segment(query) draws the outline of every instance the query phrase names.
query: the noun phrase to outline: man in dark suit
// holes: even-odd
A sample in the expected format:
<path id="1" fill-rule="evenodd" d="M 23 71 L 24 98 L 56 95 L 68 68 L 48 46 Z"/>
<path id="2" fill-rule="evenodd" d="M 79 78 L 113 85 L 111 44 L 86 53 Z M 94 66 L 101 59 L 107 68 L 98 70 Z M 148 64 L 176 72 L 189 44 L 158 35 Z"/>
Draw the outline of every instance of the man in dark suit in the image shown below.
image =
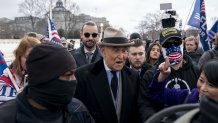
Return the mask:
<path id="1" fill-rule="evenodd" d="M 145 57 L 146 53 L 145 50 L 145 46 L 142 44 L 136 44 L 138 45 L 131 46 L 128 50 L 128 63 L 126 65 L 138 73 L 139 73 L 140 77 L 142 78 L 145 73 L 148 69 L 152 68 L 152 65 L 151 65 L 146 62 L 145 61 Z"/>
<path id="2" fill-rule="evenodd" d="M 146 44 L 146 42 L 142 40 L 140 34 L 138 33 L 132 33 L 130 36 L 130 40 L 135 42 L 135 44 L 134 45 L 129 47 L 128 50 L 128 60 L 126 64 L 129 67 L 135 71 L 139 73 L 140 77 L 142 78 L 145 72 L 153 66 L 145 62 L 146 60 L 146 55 L 147 55 L 145 50 Z"/>
<path id="3" fill-rule="evenodd" d="M 81 100 L 86 106 L 96 122 L 97 123 L 137 123 L 138 118 L 137 109 L 137 99 L 139 84 L 139 75 L 128 67 L 124 66 L 128 55 L 127 50 L 128 47 L 134 44 L 133 42 L 129 42 L 125 34 L 122 29 L 117 29 L 109 27 L 104 31 L 104 36 L 103 41 L 99 43 L 100 50 L 102 54 L 103 58 L 97 62 L 77 69 L 75 74 L 78 81 L 78 85 L 76 91 L 75 97 Z"/>
<path id="4" fill-rule="evenodd" d="M 82 30 L 80 34 L 81 38 L 81 41 L 83 45 L 79 48 L 74 51 L 71 52 L 71 53 L 74 57 L 77 64 L 77 67 L 83 66 L 83 65 L 95 62 L 102 58 L 102 57 L 96 43 L 99 41 L 99 37 L 98 30 L 96 23 L 92 21 L 88 21 L 83 25 Z"/>

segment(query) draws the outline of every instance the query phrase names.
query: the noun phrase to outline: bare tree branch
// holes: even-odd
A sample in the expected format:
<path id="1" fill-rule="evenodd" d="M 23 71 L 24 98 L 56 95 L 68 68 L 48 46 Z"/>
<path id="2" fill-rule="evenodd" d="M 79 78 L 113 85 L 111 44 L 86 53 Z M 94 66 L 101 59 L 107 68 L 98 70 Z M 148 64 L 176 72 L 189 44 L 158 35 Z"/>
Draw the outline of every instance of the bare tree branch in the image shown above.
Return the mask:
<path id="1" fill-rule="evenodd" d="M 32 29 L 32 31 L 35 31 L 35 27 L 36 23 L 39 19 L 39 18 L 44 17 L 44 15 L 47 11 L 48 13 L 49 7 L 49 2 L 44 0 L 24 0 L 24 2 L 20 3 L 19 6 L 19 12 L 24 14 L 26 16 L 30 18 Z"/>
<path id="2" fill-rule="evenodd" d="M 76 3 L 71 0 L 65 0 L 64 3 L 65 9 L 66 9 L 64 17 L 65 17 L 65 37 L 66 37 L 68 33 L 72 31 L 74 32 L 75 30 L 75 25 L 77 24 L 77 20 L 76 15 L 80 12 L 80 8 L 79 7 Z"/>

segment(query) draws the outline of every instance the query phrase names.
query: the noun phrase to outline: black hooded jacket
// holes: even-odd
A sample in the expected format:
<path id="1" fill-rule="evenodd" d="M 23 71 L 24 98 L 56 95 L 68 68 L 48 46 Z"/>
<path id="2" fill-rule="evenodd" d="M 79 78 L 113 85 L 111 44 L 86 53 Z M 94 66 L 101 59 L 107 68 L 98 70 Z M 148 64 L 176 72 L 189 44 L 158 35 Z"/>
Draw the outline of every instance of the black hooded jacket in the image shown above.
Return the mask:
<path id="1" fill-rule="evenodd" d="M 190 90 L 194 88 L 196 88 L 197 82 L 199 75 L 199 71 L 197 67 L 192 64 L 192 61 L 190 57 L 186 55 L 183 55 L 184 62 L 182 68 L 181 68 L 178 70 L 171 69 L 171 72 L 168 78 L 166 79 L 169 80 L 165 83 L 168 89 L 169 88 L 173 88 L 177 82 L 178 85 L 179 83 L 180 89 L 186 89 L 190 88 Z M 158 66 L 157 64 L 157 66 L 152 68 L 147 71 L 143 77 L 143 80 L 140 85 L 140 89 L 138 101 L 139 106 L 141 114 L 147 114 L 145 113 L 146 105 L 148 105 L 149 104 L 144 104 L 145 100 L 149 99 L 149 92 L 148 87 L 153 78 L 156 74 L 159 74 L 159 71 L 157 70 Z M 155 111 L 158 111 L 164 108 L 165 107 L 164 104 L 161 104 L 154 101 L 150 100 L 152 102 L 151 104 Z"/>
<path id="2" fill-rule="evenodd" d="M 216 45 L 214 49 L 209 50 L 203 53 L 203 54 L 200 58 L 198 64 L 198 65 L 199 70 L 202 66 L 203 65 L 208 61 L 212 59 L 218 59 L 218 45 Z"/>
<path id="3" fill-rule="evenodd" d="M 200 48 L 199 48 L 194 52 L 188 52 L 190 53 L 186 52 L 185 52 L 187 55 L 191 57 L 193 64 L 197 65 L 199 60 L 203 53 L 203 50 Z"/>
<path id="4" fill-rule="evenodd" d="M 192 61 L 190 57 L 186 55 L 183 56 L 184 61 L 182 67 L 177 70 L 175 70 L 172 68 L 171 67 L 171 72 L 167 79 L 166 87 L 169 88 L 173 88 L 176 83 L 180 85 L 180 89 L 188 89 L 189 86 L 190 89 L 196 88 L 197 82 L 199 75 L 199 70 L 196 66 L 192 64 Z M 159 72 L 156 66 L 156 68 L 149 70 L 146 72 L 144 77 L 143 78 L 144 82 L 149 83 L 151 82 L 154 75 L 159 74 Z M 185 84 L 186 82 L 187 84 L 187 85 Z M 188 85 L 188 87 L 186 86 Z"/>

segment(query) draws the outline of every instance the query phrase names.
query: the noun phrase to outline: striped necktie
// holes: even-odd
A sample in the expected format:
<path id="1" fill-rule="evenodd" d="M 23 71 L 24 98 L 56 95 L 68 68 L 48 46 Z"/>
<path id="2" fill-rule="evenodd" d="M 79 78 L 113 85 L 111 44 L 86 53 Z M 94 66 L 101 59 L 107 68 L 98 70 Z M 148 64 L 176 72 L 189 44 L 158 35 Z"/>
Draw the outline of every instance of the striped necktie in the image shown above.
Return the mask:
<path id="1" fill-rule="evenodd" d="M 91 52 L 87 52 L 86 54 L 88 63 L 90 64 L 91 62 L 93 53 Z"/>

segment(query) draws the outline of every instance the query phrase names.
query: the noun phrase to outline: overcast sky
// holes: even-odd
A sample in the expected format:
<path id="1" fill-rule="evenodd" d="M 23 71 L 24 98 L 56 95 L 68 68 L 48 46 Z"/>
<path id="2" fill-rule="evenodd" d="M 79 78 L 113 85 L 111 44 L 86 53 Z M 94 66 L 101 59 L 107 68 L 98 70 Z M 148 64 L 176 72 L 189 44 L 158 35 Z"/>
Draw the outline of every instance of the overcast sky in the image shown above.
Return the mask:
<path id="1" fill-rule="evenodd" d="M 171 2 L 173 7 L 172 9 L 176 10 L 183 22 L 183 25 L 185 25 L 186 20 L 190 10 L 193 0 L 74 0 L 79 6 L 82 14 L 83 13 L 88 14 L 92 16 L 101 17 L 106 17 L 109 21 L 111 25 L 115 26 L 122 27 L 126 30 L 131 33 L 131 32 L 138 31 L 135 28 L 147 13 L 151 13 L 160 10 L 160 3 L 167 3 Z M 19 9 L 17 5 L 25 0 L 0 0 L 0 18 L 2 17 L 6 17 L 12 19 L 17 16 L 22 16 L 22 14 L 18 12 Z M 205 0 L 206 7 L 206 11 L 208 27 L 209 29 L 212 25 L 212 21 L 211 18 L 214 17 L 218 17 L 218 4 L 217 0 Z M 55 2 L 58 0 L 52 0 Z"/>

